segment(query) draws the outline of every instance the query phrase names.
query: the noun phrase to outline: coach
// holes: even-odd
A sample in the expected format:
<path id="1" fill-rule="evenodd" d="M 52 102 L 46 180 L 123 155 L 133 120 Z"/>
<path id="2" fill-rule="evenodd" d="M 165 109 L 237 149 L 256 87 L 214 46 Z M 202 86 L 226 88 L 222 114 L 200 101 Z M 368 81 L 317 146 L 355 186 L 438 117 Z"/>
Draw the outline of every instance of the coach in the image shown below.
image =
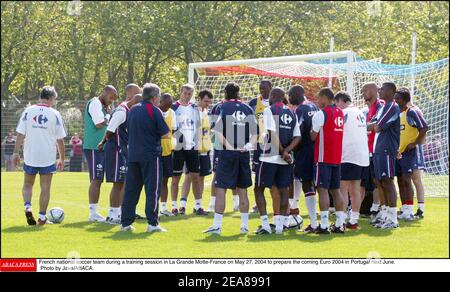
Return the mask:
<path id="1" fill-rule="evenodd" d="M 128 116 L 128 172 L 126 178 L 124 200 L 122 206 L 121 231 L 132 231 L 135 229 L 131 225 L 135 218 L 136 206 L 139 200 L 140 194 L 143 186 L 145 186 L 146 200 L 145 210 L 148 223 L 147 232 L 162 231 L 167 231 L 159 226 L 158 217 L 158 201 L 162 184 L 162 170 L 161 157 L 162 153 L 161 138 L 167 138 L 169 131 L 162 114 L 158 107 L 161 93 L 160 88 L 154 84 L 148 83 L 143 86 L 142 101 L 130 109 Z"/>

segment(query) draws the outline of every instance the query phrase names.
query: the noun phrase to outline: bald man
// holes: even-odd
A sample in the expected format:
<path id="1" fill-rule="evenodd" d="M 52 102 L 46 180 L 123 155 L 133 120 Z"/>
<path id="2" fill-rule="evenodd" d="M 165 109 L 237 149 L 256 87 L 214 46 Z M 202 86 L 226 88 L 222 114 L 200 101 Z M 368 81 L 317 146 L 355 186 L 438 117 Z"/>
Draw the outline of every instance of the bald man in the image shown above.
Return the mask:
<path id="1" fill-rule="evenodd" d="M 104 151 L 98 150 L 98 146 L 105 134 L 110 114 L 109 115 L 110 106 L 117 98 L 117 91 L 112 85 L 108 85 L 103 88 L 101 93 L 98 97 L 94 97 L 87 102 L 84 113 L 84 136 L 83 147 L 85 156 L 88 163 L 90 179 L 89 196 L 89 209 L 90 211 L 89 222 L 104 222 L 105 218 L 100 215 L 97 211 L 101 185 L 104 178 Z"/>
<path id="2" fill-rule="evenodd" d="M 111 116 L 109 123 L 104 136 L 98 147 L 100 151 L 104 150 L 105 156 L 105 165 L 106 183 L 114 183 L 110 193 L 110 209 L 108 217 L 106 219 L 106 223 L 119 225 L 121 221 L 121 205 L 123 197 L 125 177 L 127 172 L 127 159 L 128 153 L 127 148 L 128 144 L 127 117 L 130 108 L 141 101 L 141 88 L 135 84 L 128 84 L 125 89 L 126 98 L 114 111 Z"/>

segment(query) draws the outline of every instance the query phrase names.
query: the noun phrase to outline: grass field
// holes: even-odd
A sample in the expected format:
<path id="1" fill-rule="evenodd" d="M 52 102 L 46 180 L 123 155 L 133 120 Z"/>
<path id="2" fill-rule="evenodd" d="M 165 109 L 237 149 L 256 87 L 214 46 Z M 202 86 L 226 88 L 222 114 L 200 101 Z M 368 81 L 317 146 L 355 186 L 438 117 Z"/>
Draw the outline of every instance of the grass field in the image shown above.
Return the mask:
<path id="1" fill-rule="evenodd" d="M 344 235 L 323 236 L 306 234 L 298 231 L 291 231 L 281 235 L 257 236 L 253 234 L 239 235 L 240 218 L 238 212 L 228 212 L 225 217 L 222 236 L 205 236 L 201 231 L 212 225 L 212 215 L 206 218 L 191 215 L 193 199 L 191 194 L 188 205 L 188 215 L 161 219 L 161 225 L 168 229 L 167 233 L 151 234 L 145 233 L 146 221 L 139 221 L 133 225 L 137 228 L 135 233 L 118 233 L 119 227 L 98 223 L 89 224 L 87 200 L 88 173 L 61 173 L 54 177 L 50 207 L 62 207 L 67 215 L 63 224 L 40 227 L 26 225 L 21 194 L 23 173 L 15 173 L 1 173 L 1 258 L 27 257 L 34 258 L 63 258 L 78 255 L 84 258 L 128 258 L 179 257 L 190 258 L 212 257 L 221 258 L 243 257 L 256 258 L 274 257 L 287 258 L 317 258 L 352 257 L 363 258 L 376 255 L 386 258 L 449 258 L 449 198 L 427 198 L 425 220 L 408 223 L 401 223 L 401 228 L 391 231 L 377 230 L 369 225 L 367 219 L 361 219 L 362 230 L 356 231 L 349 231 Z M 101 195 L 100 212 L 107 216 L 110 185 L 104 185 Z M 259 216 L 253 215 L 250 220 L 250 230 L 254 231 L 260 223 Z M 38 210 L 38 187 L 34 190 L 33 205 L 36 214 Z M 302 196 L 301 203 L 301 213 L 305 220 L 305 224 L 309 224 Z M 209 203 L 210 188 L 205 186 L 204 206 Z M 142 195 L 138 208 L 139 214 L 144 214 L 143 206 L 146 198 Z M 227 201 L 227 211 L 232 207 L 232 197 L 229 193 Z M 253 193 L 249 192 L 251 204 L 254 202 Z"/>

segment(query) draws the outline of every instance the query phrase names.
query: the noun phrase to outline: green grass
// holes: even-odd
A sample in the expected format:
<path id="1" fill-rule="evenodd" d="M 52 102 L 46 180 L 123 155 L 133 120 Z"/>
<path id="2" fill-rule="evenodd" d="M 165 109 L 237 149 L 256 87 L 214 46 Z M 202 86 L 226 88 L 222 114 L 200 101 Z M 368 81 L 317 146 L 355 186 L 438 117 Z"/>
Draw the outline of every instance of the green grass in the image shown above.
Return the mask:
<path id="1" fill-rule="evenodd" d="M 212 224 L 212 216 L 202 218 L 191 215 L 193 196 L 189 196 L 188 215 L 183 217 L 163 218 L 161 224 L 169 230 L 166 234 L 145 234 L 146 222 L 140 221 L 134 224 L 137 229 L 135 233 L 118 233 L 119 227 L 97 223 L 91 224 L 87 222 L 88 212 L 87 201 L 88 173 L 61 173 L 54 177 L 50 207 L 60 206 L 65 210 L 66 218 L 62 224 L 41 227 L 27 226 L 23 213 L 23 205 L 21 194 L 23 173 L 2 173 L 1 198 L 1 257 L 64 258 L 70 253 L 75 253 L 84 258 L 110 258 L 119 257 L 128 258 L 177 257 L 210 258 L 252 257 L 308 258 L 349 257 L 366 258 L 369 253 L 375 253 L 384 258 L 449 258 L 449 205 L 448 198 L 427 198 L 425 220 L 401 224 L 401 228 L 393 231 L 377 230 L 369 225 L 367 219 L 361 219 L 362 230 L 358 231 L 349 231 L 344 235 L 318 236 L 291 231 L 282 235 L 257 236 L 253 234 L 239 235 L 240 218 L 238 212 L 228 212 L 225 217 L 222 236 L 207 236 L 200 232 Z M 103 185 L 101 196 L 100 210 L 103 215 L 107 214 L 108 198 L 111 185 Z M 250 220 L 250 230 L 254 231 L 260 223 L 259 217 L 253 215 Z M 34 211 L 38 208 L 38 187 L 35 187 L 33 201 Z M 301 214 L 304 215 L 305 224 L 309 224 L 302 196 L 301 203 Z M 209 187 L 205 187 L 204 205 L 208 204 L 210 191 Z M 144 214 L 143 205 L 146 197 L 142 196 L 138 208 L 140 214 Z M 232 205 L 232 196 L 228 193 L 227 202 L 227 211 Z M 249 192 L 250 200 L 253 205 L 253 193 Z"/>

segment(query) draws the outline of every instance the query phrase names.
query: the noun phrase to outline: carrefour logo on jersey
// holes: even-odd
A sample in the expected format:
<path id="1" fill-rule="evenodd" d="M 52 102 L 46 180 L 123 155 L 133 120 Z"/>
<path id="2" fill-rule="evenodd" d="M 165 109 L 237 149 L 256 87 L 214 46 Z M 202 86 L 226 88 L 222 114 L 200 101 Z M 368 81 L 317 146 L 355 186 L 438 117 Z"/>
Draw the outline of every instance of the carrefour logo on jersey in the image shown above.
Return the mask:
<path id="1" fill-rule="evenodd" d="M 39 128 L 46 129 L 47 127 L 43 126 L 48 122 L 48 118 L 45 115 L 41 114 L 34 116 L 33 119 L 32 119 L 35 124 L 39 124 L 37 125 L 33 125 L 33 128 Z"/>
<path id="2" fill-rule="evenodd" d="M 336 117 L 334 121 L 335 125 L 340 129 L 336 129 L 336 131 L 340 131 L 344 130 L 342 128 L 344 123 L 344 119 L 341 117 Z"/>

